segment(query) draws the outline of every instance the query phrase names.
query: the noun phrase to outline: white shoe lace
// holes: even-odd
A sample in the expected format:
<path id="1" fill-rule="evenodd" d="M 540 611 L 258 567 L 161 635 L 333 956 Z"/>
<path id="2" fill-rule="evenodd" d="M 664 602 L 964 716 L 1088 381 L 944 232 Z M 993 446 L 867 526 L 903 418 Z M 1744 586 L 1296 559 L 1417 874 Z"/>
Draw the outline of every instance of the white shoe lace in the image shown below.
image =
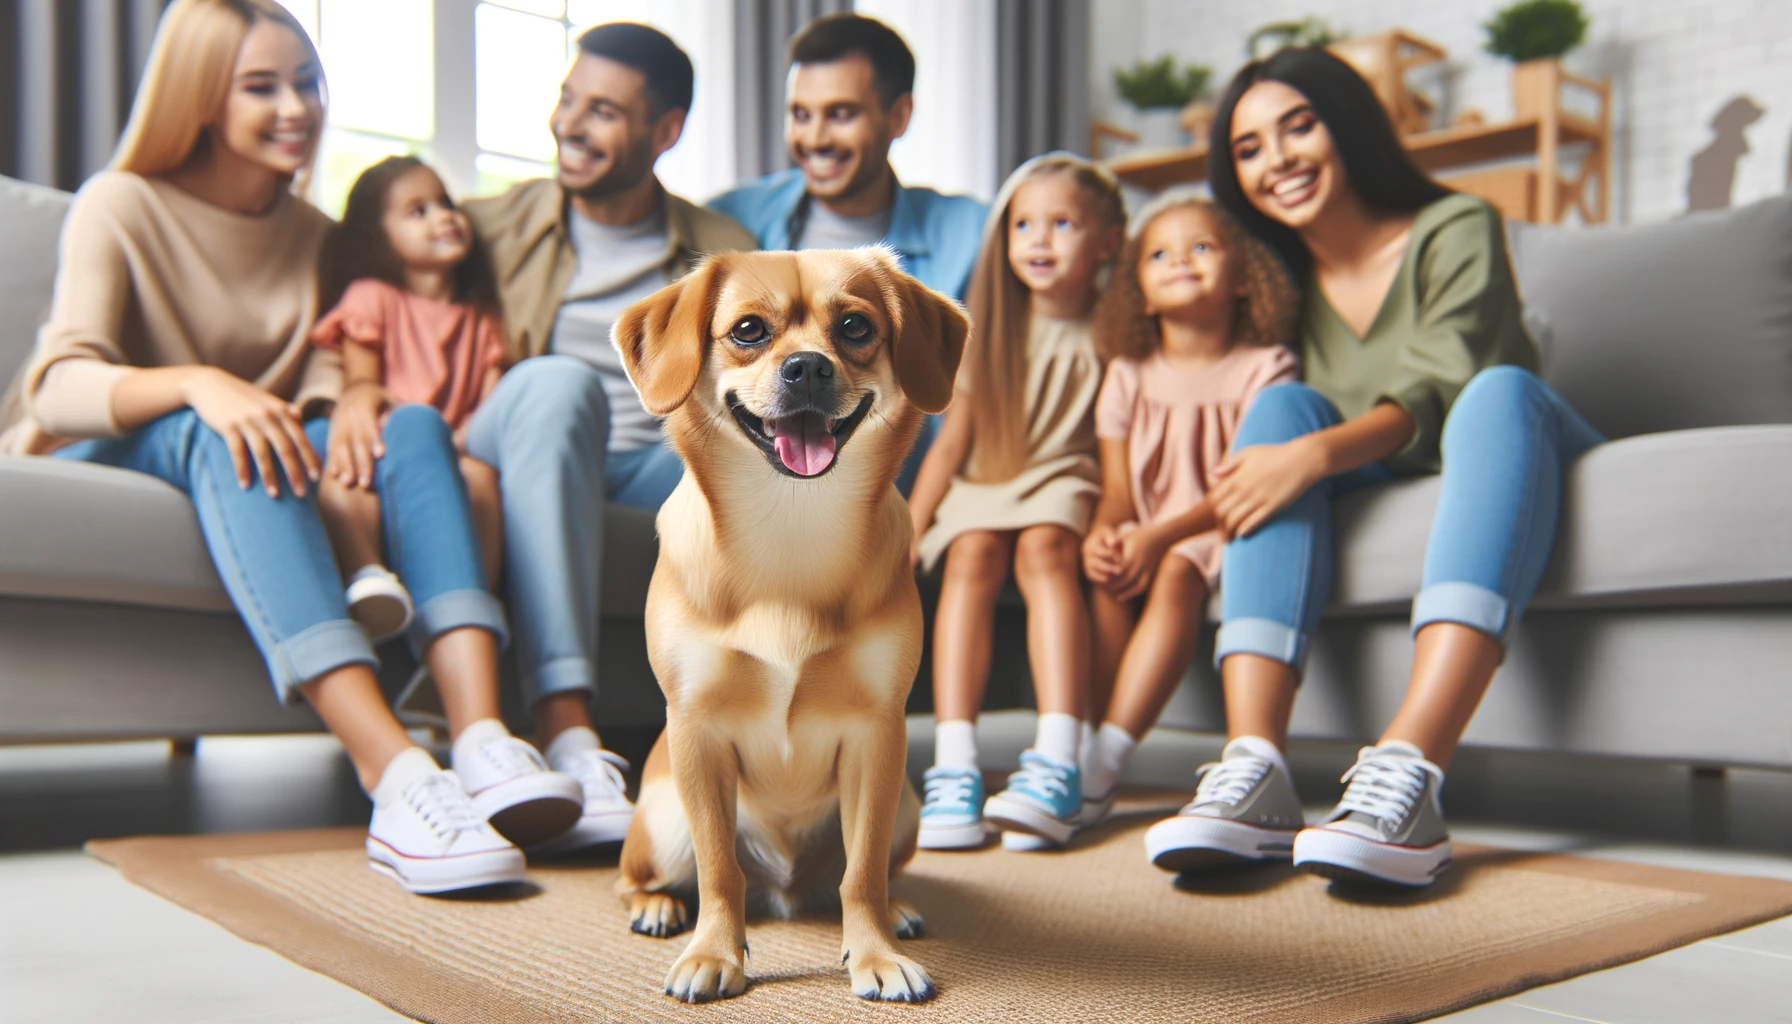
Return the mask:
<path id="1" fill-rule="evenodd" d="M 1362 813 L 1383 821 L 1397 823 L 1405 820 L 1425 788 L 1427 773 L 1421 763 L 1409 758 L 1364 754 L 1341 779 L 1349 785 L 1336 811 L 1340 815 L 1353 811 Z"/>
<path id="2" fill-rule="evenodd" d="M 524 775 L 547 771 L 548 767 L 541 755 L 529 744 L 514 737 L 503 737 L 486 743 L 479 748 L 480 754 L 497 768 L 505 779 Z"/>
<path id="3" fill-rule="evenodd" d="M 623 798 L 626 792 L 626 783 L 621 770 L 627 767 L 627 762 L 619 756 L 601 749 L 582 752 L 574 762 L 566 764 L 566 772 L 574 777 L 580 784 L 585 797 L 588 801 L 597 796 L 609 801 Z"/>
<path id="4" fill-rule="evenodd" d="M 1220 804 L 1229 807 L 1237 805 L 1258 783 L 1272 767 L 1267 760 L 1251 755 L 1237 755 L 1221 761 L 1204 764 L 1197 771 L 1197 786 L 1194 798 L 1185 810 L 1190 811 L 1206 805 Z"/>
<path id="5" fill-rule="evenodd" d="M 436 772 L 418 777 L 404 788 L 403 797 L 438 837 L 448 838 L 465 831 L 477 831 L 487 823 L 475 810 L 457 778 L 449 772 Z"/>
<path id="6" fill-rule="evenodd" d="M 1023 753 L 1019 770 L 1010 776 L 1009 787 L 1020 789 L 1030 789 L 1034 792 L 1052 797 L 1066 796 L 1069 792 L 1069 773 L 1071 769 L 1053 763 L 1041 756 Z"/>
<path id="7" fill-rule="evenodd" d="M 943 774 L 929 775 L 924 780 L 925 804 L 930 807 L 943 805 L 970 804 L 974 795 L 974 777 L 968 774 Z"/>

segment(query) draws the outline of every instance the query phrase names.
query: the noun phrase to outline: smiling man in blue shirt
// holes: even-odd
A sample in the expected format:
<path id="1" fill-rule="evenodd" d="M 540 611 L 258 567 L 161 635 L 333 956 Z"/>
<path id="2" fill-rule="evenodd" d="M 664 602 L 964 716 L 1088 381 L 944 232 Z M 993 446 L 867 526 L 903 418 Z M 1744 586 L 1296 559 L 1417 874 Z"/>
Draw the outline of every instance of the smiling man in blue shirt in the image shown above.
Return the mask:
<path id="1" fill-rule="evenodd" d="M 905 270 L 933 289 L 962 301 L 979 244 L 987 207 L 975 199 L 900 184 L 887 159 L 892 142 L 906 132 L 913 110 L 914 56 L 899 35 L 880 21 L 852 14 L 826 16 L 810 23 L 791 41 L 785 136 L 794 167 L 743 185 L 712 200 L 709 206 L 741 223 L 766 250 L 838 248 L 884 243 L 897 250 Z M 898 489 L 907 494 L 920 458 L 937 426 L 931 416 L 919 444 L 898 478 Z"/>

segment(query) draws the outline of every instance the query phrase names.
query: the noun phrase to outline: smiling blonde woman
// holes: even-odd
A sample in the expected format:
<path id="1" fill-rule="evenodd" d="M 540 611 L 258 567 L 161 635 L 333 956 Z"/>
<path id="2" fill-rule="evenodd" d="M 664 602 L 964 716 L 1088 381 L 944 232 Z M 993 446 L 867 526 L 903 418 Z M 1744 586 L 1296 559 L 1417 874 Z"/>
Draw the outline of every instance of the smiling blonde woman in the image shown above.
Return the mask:
<path id="1" fill-rule="evenodd" d="M 442 891 L 521 879 L 524 858 L 513 842 L 545 841 L 572 824 L 581 810 L 577 782 L 546 770 L 538 755 L 497 723 L 496 652 L 504 631 L 502 612 L 483 587 L 480 557 L 449 431 L 438 413 L 423 405 L 398 409 L 387 420 L 377 482 L 391 507 L 393 563 L 419 605 L 411 638 L 434 672 L 456 734 L 455 777 L 413 744 L 383 702 L 369 638 L 347 613 L 332 552 L 312 499 L 329 421 L 302 422 L 303 409 L 335 398 L 333 368 L 308 360 L 319 251 L 331 221 L 292 191 L 314 158 L 325 114 L 317 52 L 290 14 L 271 0 L 176 0 L 165 13 L 130 122 L 111 167 L 84 185 L 67 214 L 51 316 L 20 382 L 27 417 L 7 431 L 0 450 L 78 460 L 154 475 L 189 495 L 220 578 L 264 658 L 280 699 L 307 701 L 343 743 L 375 805 L 367 846 L 371 864 L 414 891 Z"/>

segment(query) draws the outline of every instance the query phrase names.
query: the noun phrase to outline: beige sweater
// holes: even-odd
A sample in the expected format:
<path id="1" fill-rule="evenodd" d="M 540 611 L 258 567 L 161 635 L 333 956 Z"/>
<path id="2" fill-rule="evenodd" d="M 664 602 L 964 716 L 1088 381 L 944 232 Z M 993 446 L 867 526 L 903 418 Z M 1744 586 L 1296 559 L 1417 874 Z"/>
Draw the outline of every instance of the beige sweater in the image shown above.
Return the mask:
<path id="1" fill-rule="evenodd" d="M 301 199 L 283 193 L 269 212 L 251 217 L 214 206 L 163 180 L 109 171 L 92 178 L 76 196 L 65 221 L 51 314 L 17 383 L 24 417 L 0 435 L 0 453 L 44 454 L 74 439 L 122 435 L 112 415 L 112 389 L 135 368 L 192 365 L 216 366 L 299 404 L 334 397 L 340 385 L 337 363 L 330 359 L 311 360 L 307 335 L 315 318 L 317 261 L 330 218 Z"/>

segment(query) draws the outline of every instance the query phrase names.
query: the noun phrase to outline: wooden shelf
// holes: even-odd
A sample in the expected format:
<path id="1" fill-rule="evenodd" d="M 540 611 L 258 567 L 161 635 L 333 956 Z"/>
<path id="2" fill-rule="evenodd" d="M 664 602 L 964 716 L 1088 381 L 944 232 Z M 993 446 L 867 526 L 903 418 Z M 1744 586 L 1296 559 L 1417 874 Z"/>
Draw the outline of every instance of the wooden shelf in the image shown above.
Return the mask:
<path id="1" fill-rule="evenodd" d="M 1534 118 L 1489 125 L 1467 125 L 1425 132 L 1405 137 L 1404 143 L 1416 162 L 1427 173 L 1536 154 L 1539 145 L 1541 119 Z M 1132 155 L 1109 161 L 1108 165 L 1123 182 L 1154 191 L 1180 184 L 1206 181 L 1208 153 L 1206 146 Z M 1558 137 L 1560 144 L 1597 143 L 1600 139 L 1598 124 L 1564 112 L 1559 118 Z"/>

